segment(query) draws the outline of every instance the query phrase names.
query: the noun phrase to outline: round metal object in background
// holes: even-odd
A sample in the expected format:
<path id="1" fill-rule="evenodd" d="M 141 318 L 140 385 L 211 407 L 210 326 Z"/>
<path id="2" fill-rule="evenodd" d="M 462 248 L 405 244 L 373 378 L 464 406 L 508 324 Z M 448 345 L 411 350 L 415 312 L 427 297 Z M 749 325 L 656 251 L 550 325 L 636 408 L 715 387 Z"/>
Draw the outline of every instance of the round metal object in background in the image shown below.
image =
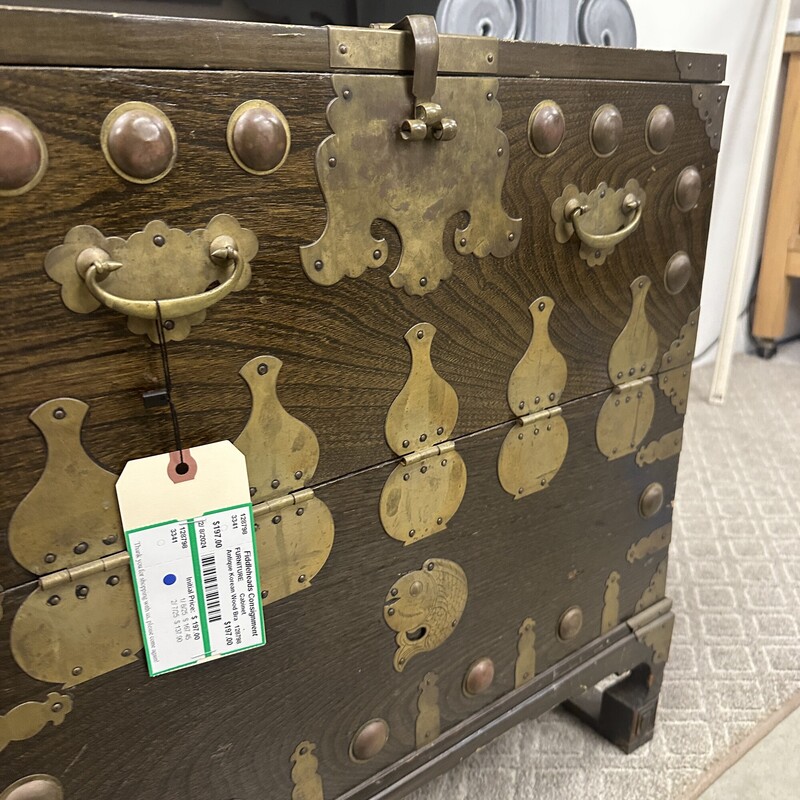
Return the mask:
<path id="1" fill-rule="evenodd" d="M 664 278 L 665 287 L 670 294 L 675 295 L 679 293 L 684 289 L 691 277 L 692 273 L 692 268 L 690 259 L 687 253 L 683 251 L 677 251 L 668 261 L 665 269 Z"/>
<path id="2" fill-rule="evenodd" d="M 0 796 L 0 800 L 63 800 L 64 794 L 62 785 L 56 778 L 45 774 L 34 774 L 16 781 L 5 789 Z"/>
<path id="3" fill-rule="evenodd" d="M 636 28 L 634 18 L 630 8 L 625 0 L 583 0 L 578 10 L 577 26 L 579 42 L 585 44 L 629 48 L 636 47 Z"/>
<path id="4" fill-rule="evenodd" d="M 663 486 L 657 482 L 653 482 L 644 489 L 640 497 L 639 504 L 639 512 L 642 517 L 649 518 L 653 516 L 660 511 L 663 506 L 664 498 Z"/>
<path id="5" fill-rule="evenodd" d="M 493 660 L 485 656 L 473 663 L 468 669 L 465 675 L 462 688 L 465 695 L 470 696 L 478 695 L 488 690 L 494 681 L 495 671 Z"/>
<path id="6" fill-rule="evenodd" d="M 609 156 L 615 152 L 619 145 L 622 137 L 623 123 L 621 114 L 615 106 L 610 104 L 604 104 L 595 111 L 590 126 L 590 140 L 592 148 L 596 155 L 603 157 Z"/>
<path id="7" fill-rule="evenodd" d="M 352 739 L 350 750 L 351 757 L 354 761 L 361 762 L 369 760 L 375 756 L 384 748 L 389 736 L 389 724 L 383 719 L 377 718 L 369 721 L 360 727 Z"/>
<path id="8" fill-rule="evenodd" d="M 661 104 L 654 107 L 649 114 L 646 124 L 646 143 L 650 151 L 655 154 L 661 154 L 670 146 L 675 130 L 675 122 L 673 113 L 668 106 Z"/>
<path id="9" fill-rule="evenodd" d="M 234 160 L 243 170 L 256 175 L 267 175 L 280 168 L 288 156 L 291 144 L 289 125 L 283 113 L 273 104 L 263 100 L 249 100 L 238 106 L 230 116 L 227 129 L 227 145 Z"/>
<path id="10" fill-rule="evenodd" d="M 565 611 L 560 618 L 558 625 L 558 637 L 563 641 L 567 641 L 576 637 L 582 628 L 583 620 L 583 616 L 581 608 L 577 606 L 573 606 Z"/>
<path id="11" fill-rule="evenodd" d="M 177 140 L 174 128 L 166 115 L 156 107 L 146 102 L 132 101 L 119 105 L 109 113 L 103 124 L 100 135 L 103 152 L 110 166 L 116 173 L 129 182 L 147 184 L 155 182 L 166 176 L 174 164 L 177 153 Z"/>
<path id="12" fill-rule="evenodd" d="M 15 196 L 27 192 L 39 183 L 46 170 L 48 162 L 47 148 L 41 133 L 30 119 L 16 110 L 6 107 L 0 107 L 0 196 Z"/>
<path id="13" fill-rule="evenodd" d="M 702 181 L 701 176 L 696 167 L 691 166 L 683 169 L 676 180 L 674 196 L 677 207 L 683 212 L 687 212 L 693 209 L 697 205 L 702 187 Z"/>
<path id="14" fill-rule="evenodd" d="M 439 30 L 446 33 L 489 36 L 504 39 L 513 39 L 521 37 L 523 32 L 529 28 L 533 4 L 526 0 L 441 0 L 436 12 L 436 22 Z"/>
<path id="15" fill-rule="evenodd" d="M 563 140 L 565 132 L 565 120 L 562 110 L 555 101 L 545 100 L 537 104 L 531 113 L 528 124 L 528 135 L 529 143 L 536 154 L 545 157 L 552 156 L 559 148 Z"/>

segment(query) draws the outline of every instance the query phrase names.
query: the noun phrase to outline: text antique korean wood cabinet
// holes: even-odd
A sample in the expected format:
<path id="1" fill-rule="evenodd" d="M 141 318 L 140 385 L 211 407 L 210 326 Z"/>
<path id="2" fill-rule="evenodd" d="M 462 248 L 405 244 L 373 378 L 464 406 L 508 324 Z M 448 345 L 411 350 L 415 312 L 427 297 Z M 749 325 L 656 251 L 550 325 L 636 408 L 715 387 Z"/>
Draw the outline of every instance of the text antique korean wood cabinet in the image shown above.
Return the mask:
<path id="1" fill-rule="evenodd" d="M 411 17 L 392 29 L 308 28 L 5 8 L 0 13 L 0 223 L 5 303 L 0 328 L 3 349 L 0 580 L 3 593 L 0 795 L 3 800 L 116 797 L 239 800 L 399 797 L 522 719 L 564 701 L 627 752 L 650 739 L 674 620 L 665 593 L 667 550 L 724 103 L 724 59 L 714 56 L 553 46 L 438 35 L 430 18 Z M 228 438 L 246 455 L 256 524 L 267 646 L 161 677 L 149 678 L 113 485 L 126 461 L 177 449 L 167 400 L 171 390 L 185 450 Z M 583 688 L 630 669 L 628 676 L 602 694 Z"/>

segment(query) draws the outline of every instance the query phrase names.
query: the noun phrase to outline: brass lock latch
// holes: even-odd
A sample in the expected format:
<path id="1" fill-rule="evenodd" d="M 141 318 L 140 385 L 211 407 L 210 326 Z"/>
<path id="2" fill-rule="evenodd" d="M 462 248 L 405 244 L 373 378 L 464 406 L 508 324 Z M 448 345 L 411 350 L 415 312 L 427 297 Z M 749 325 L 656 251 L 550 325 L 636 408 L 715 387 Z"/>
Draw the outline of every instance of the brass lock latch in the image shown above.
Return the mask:
<path id="1" fill-rule="evenodd" d="M 400 127 L 400 134 L 403 139 L 410 141 L 418 141 L 426 139 L 429 133 L 436 140 L 446 141 L 455 138 L 457 131 L 457 124 L 455 120 L 445 116 L 441 105 L 432 101 L 436 88 L 439 60 L 439 36 L 435 20 L 431 15 L 409 15 L 392 28 L 411 31 L 414 50 L 414 67 L 412 90 L 415 99 L 414 118 L 404 120 Z"/>

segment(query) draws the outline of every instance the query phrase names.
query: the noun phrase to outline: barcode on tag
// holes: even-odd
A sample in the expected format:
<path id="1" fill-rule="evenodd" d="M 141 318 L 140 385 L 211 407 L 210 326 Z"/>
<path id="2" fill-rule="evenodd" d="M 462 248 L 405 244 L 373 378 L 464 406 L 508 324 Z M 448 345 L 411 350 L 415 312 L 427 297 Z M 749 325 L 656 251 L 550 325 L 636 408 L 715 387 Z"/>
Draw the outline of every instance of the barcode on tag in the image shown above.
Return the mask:
<path id="1" fill-rule="evenodd" d="M 189 520 L 169 522 L 126 531 L 134 585 L 150 674 L 154 676 L 265 644 L 256 547 L 251 503 L 213 511 Z"/>

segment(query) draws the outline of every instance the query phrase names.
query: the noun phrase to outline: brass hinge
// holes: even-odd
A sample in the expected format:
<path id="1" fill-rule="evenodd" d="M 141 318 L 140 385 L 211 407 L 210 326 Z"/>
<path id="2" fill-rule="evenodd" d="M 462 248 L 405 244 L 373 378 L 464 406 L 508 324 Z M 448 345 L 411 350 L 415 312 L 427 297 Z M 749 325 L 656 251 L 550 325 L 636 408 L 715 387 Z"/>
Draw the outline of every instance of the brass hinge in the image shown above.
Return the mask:
<path id="1" fill-rule="evenodd" d="M 304 488 L 276 498 L 257 504 L 253 505 L 253 512 L 254 516 L 259 516 L 274 512 L 288 507 L 305 503 L 312 499 L 315 495 L 313 489 L 308 488 Z"/>
<path id="2" fill-rule="evenodd" d="M 518 424 L 524 427 L 528 426 L 532 423 L 544 422 L 560 416 L 562 415 L 562 409 L 560 406 L 556 406 L 533 413 L 528 414 L 518 418 Z"/>
<path id="3" fill-rule="evenodd" d="M 57 587 L 62 586 L 101 572 L 112 571 L 129 563 L 129 554 L 126 550 L 121 552 L 76 566 L 68 568 L 39 577 L 39 585 L 42 590 L 51 590 Z"/>
<path id="4" fill-rule="evenodd" d="M 401 462 L 405 466 L 409 466 L 420 462 L 429 457 L 441 455 L 455 451 L 455 442 L 451 440 L 433 446 L 418 450 L 403 457 Z"/>

